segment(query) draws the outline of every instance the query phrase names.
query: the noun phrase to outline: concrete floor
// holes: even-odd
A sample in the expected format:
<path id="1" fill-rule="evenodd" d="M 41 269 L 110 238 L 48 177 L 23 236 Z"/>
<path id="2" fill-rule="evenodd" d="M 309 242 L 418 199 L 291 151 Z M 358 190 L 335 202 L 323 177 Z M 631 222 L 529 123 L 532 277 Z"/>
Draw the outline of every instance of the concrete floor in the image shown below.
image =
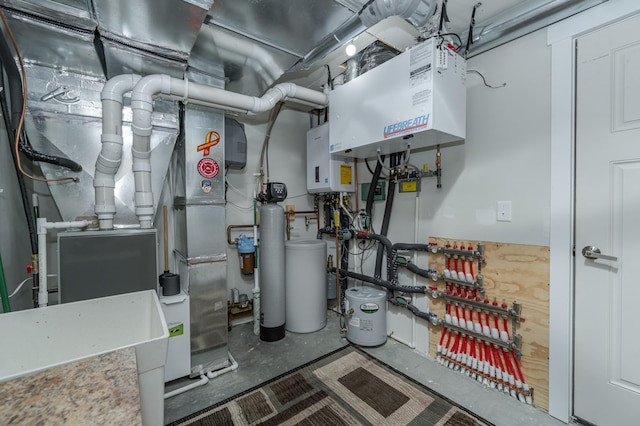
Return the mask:
<path id="1" fill-rule="evenodd" d="M 338 317 L 335 313 L 329 312 L 327 326 L 318 332 L 307 334 L 287 333 L 285 338 L 277 342 L 263 343 L 253 332 L 252 323 L 235 326 L 229 333 L 229 350 L 239 365 L 237 370 L 217 377 L 205 385 L 176 396 L 165 401 L 165 423 L 169 423 L 226 399 L 348 344 L 347 340 L 341 335 Z M 496 391 L 485 388 L 479 383 L 421 356 L 406 346 L 388 338 L 387 343 L 379 347 L 364 349 L 371 355 L 497 425 L 564 425 L 541 410 L 521 403 Z M 171 384 L 167 391 L 189 382 Z"/>

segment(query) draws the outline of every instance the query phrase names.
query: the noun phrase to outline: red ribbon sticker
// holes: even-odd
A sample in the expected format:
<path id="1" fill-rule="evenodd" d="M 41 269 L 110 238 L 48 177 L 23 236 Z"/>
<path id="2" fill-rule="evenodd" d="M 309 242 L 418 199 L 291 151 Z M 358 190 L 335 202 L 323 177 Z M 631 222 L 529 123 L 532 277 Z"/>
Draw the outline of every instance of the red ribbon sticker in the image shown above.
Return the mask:
<path id="1" fill-rule="evenodd" d="M 208 156 L 210 153 L 210 148 L 218 144 L 220 140 L 220 136 L 218 132 L 212 131 L 207 134 L 205 143 L 197 147 L 197 152 L 204 151 L 203 156 Z"/>

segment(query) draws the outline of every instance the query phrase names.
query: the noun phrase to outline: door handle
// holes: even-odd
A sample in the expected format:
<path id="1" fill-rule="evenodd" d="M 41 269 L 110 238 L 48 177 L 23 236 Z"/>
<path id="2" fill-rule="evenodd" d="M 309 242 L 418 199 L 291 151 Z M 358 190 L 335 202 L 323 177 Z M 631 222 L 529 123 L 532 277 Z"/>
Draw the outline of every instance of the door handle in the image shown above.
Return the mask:
<path id="1" fill-rule="evenodd" d="M 582 253 L 585 258 L 594 260 L 599 259 L 613 261 L 617 261 L 617 257 L 601 254 L 600 249 L 595 246 L 586 246 L 582 249 Z"/>

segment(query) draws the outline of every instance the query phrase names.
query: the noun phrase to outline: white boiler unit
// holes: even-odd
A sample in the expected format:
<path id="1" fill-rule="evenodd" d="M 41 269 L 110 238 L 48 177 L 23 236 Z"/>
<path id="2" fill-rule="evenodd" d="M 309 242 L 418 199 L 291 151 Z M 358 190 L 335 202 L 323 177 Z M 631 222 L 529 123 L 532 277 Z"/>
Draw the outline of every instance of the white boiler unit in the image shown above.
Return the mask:
<path id="1" fill-rule="evenodd" d="M 442 39 L 433 37 L 330 92 L 330 152 L 358 158 L 376 157 L 378 150 L 383 154 L 405 151 L 409 143 L 412 150 L 464 139 L 466 122 L 466 62 L 460 55 L 445 47 L 439 48 Z"/>

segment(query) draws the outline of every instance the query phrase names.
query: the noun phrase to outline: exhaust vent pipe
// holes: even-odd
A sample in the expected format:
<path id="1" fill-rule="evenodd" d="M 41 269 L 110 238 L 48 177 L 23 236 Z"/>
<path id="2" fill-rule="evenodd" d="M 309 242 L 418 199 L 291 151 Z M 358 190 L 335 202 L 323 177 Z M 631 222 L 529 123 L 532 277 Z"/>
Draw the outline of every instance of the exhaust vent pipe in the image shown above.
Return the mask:
<path id="1" fill-rule="evenodd" d="M 133 87 L 131 105 L 133 113 L 132 129 L 133 133 L 133 169 L 135 185 L 135 210 L 142 229 L 151 228 L 154 214 L 154 203 L 151 182 L 150 143 L 152 130 L 151 117 L 153 110 L 153 96 L 158 95 L 175 96 L 194 103 L 223 110 L 249 114 L 254 114 L 271 110 L 279 101 L 292 100 L 314 108 L 325 108 L 328 103 L 328 96 L 320 92 L 301 87 L 291 83 L 281 83 L 268 90 L 262 97 L 253 97 L 226 91 L 221 89 L 163 75 L 151 75 L 143 78 L 133 75 L 122 75 L 110 79 L 103 91 L 103 123 L 102 150 L 96 163 L 96 177 L 94 181 L 96 192 L 96 200 L 95 211 L 98 216 L 101 230 L 112 228 L 115 213 L 114 177 L 119 167 L 122 154 L 122 96 Z"/>

